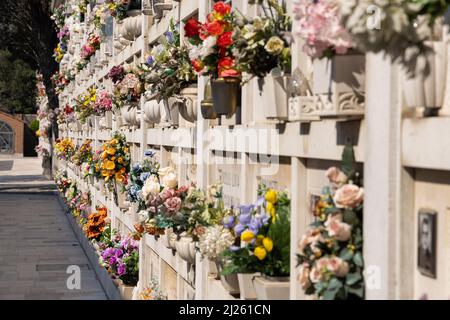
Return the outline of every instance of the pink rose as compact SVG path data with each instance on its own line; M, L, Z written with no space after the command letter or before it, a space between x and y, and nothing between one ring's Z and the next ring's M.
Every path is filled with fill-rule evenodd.
M335 276L340 277L344 277L348 274L349 270L349 266L347 262L338 257L334 256L334 257L328 259L328 262L327 269L335 275Z
M333 199L337 208L347 208L354 209L363 202L364 194L364 189L352 184L347 184L337 189Z
M171 197L173 198L168 198L164 203L164 205L167 209L169 213L173 214L179 211L181 207L181 199L177 197Z
M308 264L304 263L304 264L300 266L299 275L298 279L300 283L303 290L307 290L311 285L311 282L309 277L310 273L310 269Z
M325 226L328 233L331 237L335 237L338 241L348 241L351 235L351 227L349 224L342 222L342 216L343 215L340 214L336 215L329 215L327 221L325 222Z
M316 283L320 282L322 278L322 274L318 268L314 266L314 268L313 266L309 275L310 280L312 283Z
M315 245L319 242L323 242L323 238L321 234L320 229L308 229L307 234L303 235L299 243L299 249L301 254L303 254L306 247L312 244L314 245L310 248L315 252L317 252Z
M345 183L347 182L348 178L342 171L335 167L330 167L326 172L326 176L329 180L332 186L336 188L340 187L341 186Z

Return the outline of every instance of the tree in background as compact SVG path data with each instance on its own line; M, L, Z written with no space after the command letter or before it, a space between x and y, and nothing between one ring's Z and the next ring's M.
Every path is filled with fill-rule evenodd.
M12 114L19 113L23 113L27 114L32 113L36 113L36 97L35 93L36 89L36 72L25 62L23 60L14 58L10 52L5 50L0 50L0 110Z
M53 51L57 44L57 35L54 23L51 19L51 0L0 0L0 49L7 49L17 57L28 63L32 67L37 69L42 74L50 109L54 110L58 108L58 100L51 77L58 69L58 65L52 57ZM55 120L53 124L53 134L57 137L57 125Z

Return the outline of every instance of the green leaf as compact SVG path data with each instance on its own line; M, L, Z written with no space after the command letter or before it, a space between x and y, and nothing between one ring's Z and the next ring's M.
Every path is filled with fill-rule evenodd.
M354 154L353 146L351 145L346 145L343 151L342 158L342 162L341 169L346 175L350 177L353 174L354 170L355 159Z
M327 289L328 290L337 290L341 288L342 287L342 283L339 279L335 278L332 278L329 283Z
M351 294L355 295L361 298L365 297L364 296L364 288L363 284L360 284L360 285L352 287L348 287L348 293Z
M358 272L354 272L356 273L349 273L346 278L346 284L350 286L351 286L355 284L361 280L362 280L362 277L360 273Z
M342 250L340 254L340 258L346 261L351 261L353 257L353 255L354 255L352 251L349 250L346 248Z
M357 252L357 254L356 252L353 258L354 263L359 267L363 267L363 258L361 252Z

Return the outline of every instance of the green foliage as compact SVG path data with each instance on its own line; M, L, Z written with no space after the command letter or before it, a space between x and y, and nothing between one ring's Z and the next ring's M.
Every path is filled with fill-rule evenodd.
M39 121L36 119L34 119L29 125L30 130L33 132L35 132L39 130Z
M23 61L15 58L9 51L0 51L0 110L9 113L36 113L36 80L35 71L27 64Z

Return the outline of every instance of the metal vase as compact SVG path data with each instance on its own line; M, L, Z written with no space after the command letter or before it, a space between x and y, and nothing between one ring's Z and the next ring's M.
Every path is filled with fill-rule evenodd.
M229 117L236 113L237 108L240 103L240 96L241 94L240 79L236 78L220 78L216 79L211 80L212 93L213 105L215 113L219 115L225 115Z

